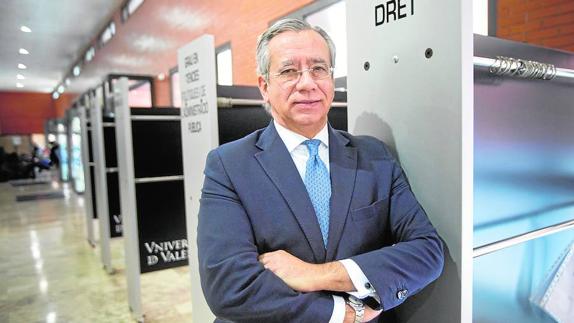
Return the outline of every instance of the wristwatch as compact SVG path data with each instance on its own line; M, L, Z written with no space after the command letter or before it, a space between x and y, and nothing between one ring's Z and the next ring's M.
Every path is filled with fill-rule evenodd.
M355 312L355 316L354 323L361 323L364 315L364 306L363 302L359 299L349 294L346 300L346 304L347 304L353 308Z

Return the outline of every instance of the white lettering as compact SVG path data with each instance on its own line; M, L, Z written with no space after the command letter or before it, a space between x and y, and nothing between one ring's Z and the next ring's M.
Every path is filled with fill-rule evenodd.
M185 250L189 247L186 239L178 239L180 240L164 241L158 243L154 241L149 242L145 242L144 245L149 254L155 254L160 253L166 251L172 251Z

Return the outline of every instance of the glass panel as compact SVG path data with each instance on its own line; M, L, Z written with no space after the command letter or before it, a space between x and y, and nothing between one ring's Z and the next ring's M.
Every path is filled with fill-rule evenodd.
M130 107L152 107L151 82L147 80L143 80L129 79L128 82L129 88L128 99L128 103ZM114 89L118 80L114 78L111 82ZM111 93L110 96L111 99Z
M172 101L172 105L175 107L181 107L181 94L180 89L179 72L177 71L171 74L171 81Z
M74 188L76 192L81 193L85 191L85 184L84 179L83 166L81 156L81 125L79 117L73 117L71 124L72 131L71 142L71 168L71 175L73 182Z
M129 91L128 98L129 106L134 107L151 107L152 105L151 90L151 86L149 81L134 80L129 80L129 86L130 90Z
M68 181L69 177L68 170L68 158L67 141L67 137L65 133L59 133L57 136L57 142L59 146L58 153L59 153L60 163L59 168L60 166L60 176L62 181Z
M473 31L475 34L479 34L487 36L488 34L488 4L489 0L473 0Z
M480 323L505 322L539 323L544 322L556 322L548 314L543 311L532 301L535 295L539 293L544 294L547 290L547 285L543 282L554 276L551 270L553 266L561 257L573 238L572 231L568 230L560 233L537 239L474 259L473 300L473 322Z
M573 219L574 212L574 114L572 108L572 89L558 82L539 82L509 77L492 77L487 70L474 69L474 228L473 243L476 247ZM573 230L567 230L477 258L474 262L474 317L473 322L552 322L531 301L560 255L574 236ZM491 57L514 52L533 60L564 66L572 58L563 52L477 35L474 44L474 56Z
M232 53L230 47L218 53L216 57L217 67L217 83L220 85L233 85L232 78Z

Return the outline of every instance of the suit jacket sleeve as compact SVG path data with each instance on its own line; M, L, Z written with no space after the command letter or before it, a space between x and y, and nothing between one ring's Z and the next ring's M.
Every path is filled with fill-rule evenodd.
M208 156L205 171L205 177L200 204L197 238L201 285L208 304L217 317L235 322L328 322L333 309L333 300L330 294L321 292L309 293L301 293L293 290L274 274L263 267L258 261L258 252L249 218L244 209L227 174L217 150L213 150Z
M402 169L395 160L391 158L392 170L392 181L389 198L375 203L371 208L388 211L388 222L390 230L392 245L351 257L357 263L377 292L380 298L382 307L385 311L399 305L409 296L413 295L438 277L442 271L444 259L442 242L423 209L414 196L407 179Z

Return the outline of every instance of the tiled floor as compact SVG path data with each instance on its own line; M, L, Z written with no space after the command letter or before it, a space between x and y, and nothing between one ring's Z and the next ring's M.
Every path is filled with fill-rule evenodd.
M128 306L123 254L123 242L121 238L112 240L113 265L116 270L115 274L109 275L102 269L98 247L92 248L86 240L86 229L83 197L75 194L67 184L63 185L54 182L46 185L13 186L7 183L0 183L0 322L133 322ZM145 322L191 322L191 288L188 267L182 267L141 275L142 303L145 315ZM16 202L16 195L62 190L66 198L20 202Z

